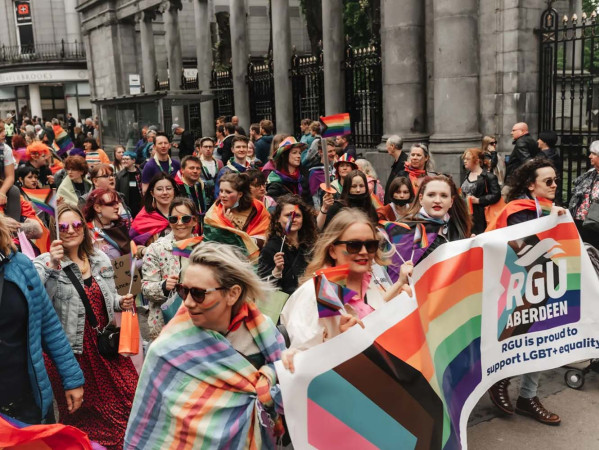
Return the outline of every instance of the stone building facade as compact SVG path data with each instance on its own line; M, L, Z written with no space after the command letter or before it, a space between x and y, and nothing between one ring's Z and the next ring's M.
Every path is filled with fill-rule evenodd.
M0 8L0 117L5 118L8 113L17 115L40 116L49 119L53 117L65 118L68 111L81 119L91 114L90 93L87 66L78 15L76 11L76 0L48 0L40 1L18 0L1 0Z

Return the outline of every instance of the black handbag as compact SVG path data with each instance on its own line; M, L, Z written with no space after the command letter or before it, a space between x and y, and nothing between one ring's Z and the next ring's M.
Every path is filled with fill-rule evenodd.
M586 231L595 233L599 233L599 202L595 201L590 204L589 210L587 216L584 221L582 227Z
M98 338L97 342L99 352L105 359L115 359L119 355L118 351L120 335L120 328L116 327L114 324L110 323L102 330L100 330L96 317L92 309L88 298L83 287L73 271L71 266L68 266L63 269L66 274L77 291L82 301L89 321L92 327L96 330Z

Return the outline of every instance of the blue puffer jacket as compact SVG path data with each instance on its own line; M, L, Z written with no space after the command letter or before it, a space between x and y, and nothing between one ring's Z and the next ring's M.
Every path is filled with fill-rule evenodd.
M4 266L5 274L5 280L16 284L26 297L28 306L28 371L33 393L36 403L42 411L42 417L46 416L52 404L53 395L51 385L45 368L42 349L50 356L58 370L65 390L77 388L84 385L84 377L45 289L32 262L21 253L13 253L9 256L10 261Z

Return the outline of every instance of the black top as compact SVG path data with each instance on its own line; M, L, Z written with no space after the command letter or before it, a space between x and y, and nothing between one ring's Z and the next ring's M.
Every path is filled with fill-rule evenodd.
M286 244L283 249L284 257L284 265L282 279L274 279L276 286L284 292L291 295L299 286L299 279L304 273L307 266L307 256L309 249L302 245L298 248L293 247ZM280 251L282 242L282 237L275 235L269 238L261 252L259 260L258 273L260 277L265 278L270 277L275 266L274 261L274 255Z
M402 150L402 151L398 159L392 164L391 168L391 172L387 180L385 191L384 203L387 204L391 203L392 193L389 193L389 189L392 182L395 178L402 176L407 176L405 169L405 162L407 161L408 157L407 153Z
M73 182L72 182L74 189L78 197L82 197L86 192L85 191L85 186L83 181L79 183Z
M192 155L194 151L194 139L193 134L189 131L185 130L181 135L181 139L179 145L179 159L182 160L186 156Z
M501 190L497 178L494 174L484 171L477 177L476 181L469 181L469 173L462 185L462 193L471 195L479 199L479 204L473 204L473 218L472 233L479 234L484 232L487 226L484 209L488 206L497 203L501 197Z
M0 307L0 362L0 387L0 406L19 400L27 396L31 391L31 387L27 367L27 357L28 351L27 340L28 318L28 307L26 298L17 285L5 279Z
M512 173L525 162L530 159L535 157L539 151L536 140L529 134L525 134L514 141L514 148L506 164L506 174L505 178L507 182Z

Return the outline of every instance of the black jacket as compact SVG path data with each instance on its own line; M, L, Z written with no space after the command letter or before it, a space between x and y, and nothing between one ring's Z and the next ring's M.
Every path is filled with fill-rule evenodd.
M515 170L528 160L535 157L539 151L537 143L530 134L525 134L513 142L514 148L506 164L506 180L508 180Z
M395 178L403 176L407 176L405 169L405 163L408 159L408 155L406 152L402 151L398 159L392 164L391 168L391 172L387 180L385 190L384 203L387 204L391 202L392 193L389 193L389 189L392 182Z
M285 245L283 249L284 257L284 265L282 278L278 279L274 279L275 285L281 290L291 295L298 287L299 283L299 279L304 273L307 266L307 256L309 252L308 248L302 245L296 248ZM274 255L280 251L282 242L282 238L278 235L274 235L269 238L261 252L258 267L258 273L260 277L267 278L272 275L272 271L275 267L274 260Z
M185 130L181 135L181 139L179 145L179 159L182 160L186 156L192 155L194 151L194 139L193 134L189 131Z
M475 183L475 190L472 195L479 199L479 204L472 204L473 214L473 218L472 233L479 234L484 232L487 225L485 215L485 207L496 203L500 200L501 194L501 190L497 178L494 174L484 171L481 174L477 179Z
M270 157L270 150L272 142L274 135L263 135L262 137L256 140L254 144L255 146L255 155L263 164L267 163Z
M236 135L232 134L225 137L222 143L222 147L219 151L223 165L226 165L229 160L233 157L232 146L232 140L235 136Z

